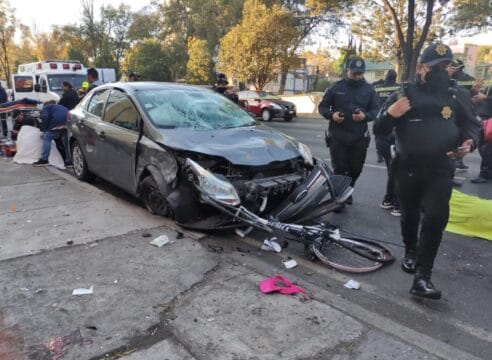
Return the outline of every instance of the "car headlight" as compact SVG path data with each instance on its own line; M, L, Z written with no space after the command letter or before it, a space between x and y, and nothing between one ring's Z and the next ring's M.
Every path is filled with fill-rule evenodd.
M205 194L218 202L228 205L236 206L240 204L241 202L236 190L232 184L217 177L194 161L188 158L187 157L186 164L197 176L199 189Z
M278 105L280 104L272 103L271 106L273 109L281 110L283 109L282 106Z
M312 166L314 164L312 152L308 146L304 144L299 142L298 145L298 149L301 154L303 158L306 163Z

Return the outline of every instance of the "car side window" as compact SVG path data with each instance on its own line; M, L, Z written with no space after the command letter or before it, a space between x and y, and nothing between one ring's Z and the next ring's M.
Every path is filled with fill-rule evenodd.
M109 89L105 89L94 93L89 102L87 107L87 111L92 114L99 117L102 117L102 113L104 106L106 100L109 93Z
M111 123L129 130L137 130L138 113L133 104L126 94L119 90L114 89L109 96L103 120L106 122Z

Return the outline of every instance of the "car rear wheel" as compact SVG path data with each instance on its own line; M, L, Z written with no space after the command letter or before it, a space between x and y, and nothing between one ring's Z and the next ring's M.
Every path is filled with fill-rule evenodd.
M76 178L82 181L89 181L93 179L94 175L88 170L88 166L82 151L81 147L76 140L72 145L72 155L73 171Z
M159 189L157 184L152 176L148 176L141 182L140 189L140 197L144 205L148 211L152 214L164 216L170 216L171 212L169 206L165 197Z
M262 120L265 121L271 121L272 117L271 111L267 109L263 109L261 116Z

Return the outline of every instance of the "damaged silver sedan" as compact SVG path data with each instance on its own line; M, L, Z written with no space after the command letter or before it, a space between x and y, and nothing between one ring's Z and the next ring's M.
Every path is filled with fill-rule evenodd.
M306 223L340 207L352 192L349 178L333 175L327 163L313 157L308 147L292 138L259 124L246 112L226 98L203 88L174 84L135 82L110 84L96 88L70 113L71 145L75 176L81 180L89 180L96 175L138 197L151 213L171 217L181 225L197 229L234 228L244 226L246 221L235 214L234 209L242 208L261 217L299 223Z

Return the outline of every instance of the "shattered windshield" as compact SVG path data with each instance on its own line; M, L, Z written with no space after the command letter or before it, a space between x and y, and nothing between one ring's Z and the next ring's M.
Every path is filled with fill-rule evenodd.
M137 96L138 100L152 122L157 126L161 128L193 128L206 130L250 126L255 124L255 120L248 114L235 104L223 96L212 92L194 89L154 89L138 91Z

